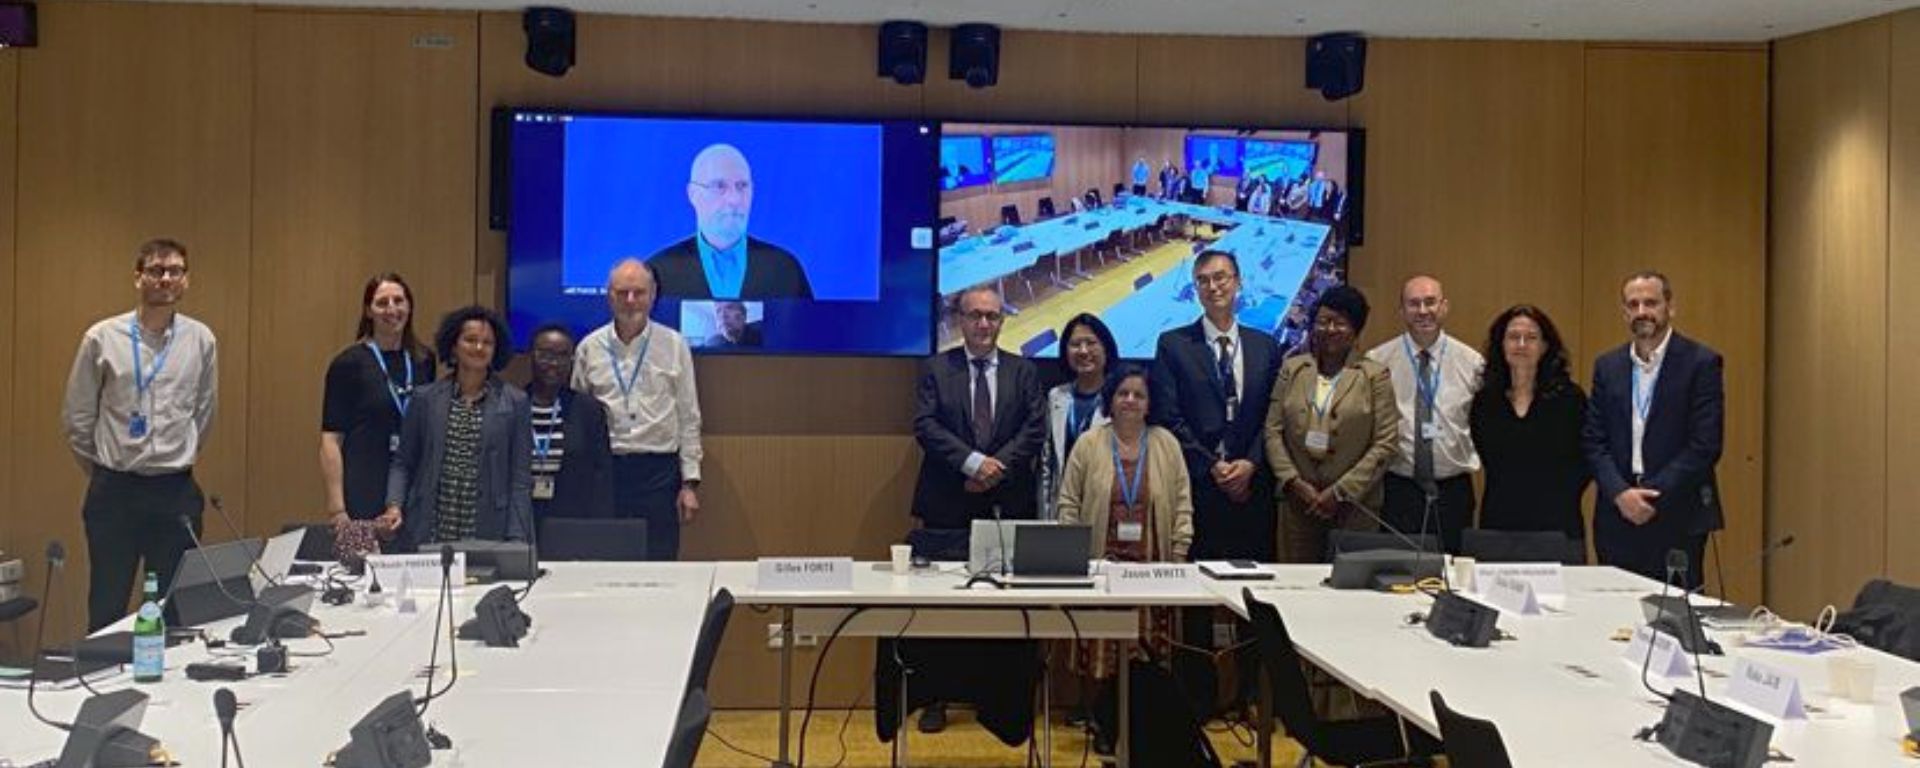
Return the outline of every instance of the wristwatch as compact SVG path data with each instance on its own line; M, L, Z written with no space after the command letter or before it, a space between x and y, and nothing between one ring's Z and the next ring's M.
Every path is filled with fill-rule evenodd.
M700 480L696 479L683 480L682 486L686 489L693 490L697 490L700 484Z

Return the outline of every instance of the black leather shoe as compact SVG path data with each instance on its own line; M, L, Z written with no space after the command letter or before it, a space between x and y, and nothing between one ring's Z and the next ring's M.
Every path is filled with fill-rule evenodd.
M931 734L939 733L945 730L947 726L946 705L942 703L933 703L924 708L919 717L917 726L920 733Z

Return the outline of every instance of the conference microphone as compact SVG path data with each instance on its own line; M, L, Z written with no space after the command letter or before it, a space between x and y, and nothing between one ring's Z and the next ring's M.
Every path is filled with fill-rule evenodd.
M1656 615L1648 625L1649 634L1648 647L1643 661L1640 678L1644 688L1662 698L1671 701L1673 696L1661 692L1653 687L1648 681L1648 671L1666 611L1666 599L1676 575L1676 571L1685 571L1685 554L1677 550L1670 550L1667 556L1665 577L1662 584L1661 599L1657 602ZM1680 642L1676 634L1675 642Z
M451 569L456 557L452 545L443 543L440 550L441 584L435 612L432 646L426 674L426 693L415 702L417 706L416 717L423 719L432 701L447 694L458 681L457 642L455 635L453 608L451 601ZM433 691L433 676L437 669L437 657L442 624L447 627L450 664L450 677L448 683L439 691ZM451 739L430 725L425 728L425 736L430 746L435 749L451 748Z
M1763 545L1752 557L1763 567L1774 554L1791 546L1796 542L1796 535L1788 534L1779 539ZM1726 595L1727 583L1724 574L1724 560L1720 555L1718 547L1719 537L1713 533L1709 533L1712 542L1716 572L1718 594L1713 596L1726 603L1733 603ZM1691 591L1698 594L1706 594L1706 585L1703 578L1701 585Z
M208 498L210 505L217 513L230 533L236 541L248 538L234 522L225 510L222 501L222 497L218 494L210 494ZM281 582L266 572L260 564L260 558L256 556L251 563L253 568L270 586L279 586Z
M537 554L538 540L537 528L539 523L533 516L530 505L525 520L526 530L528 539L527 558L529 569L529 575L527 583L514 597L514 602L518 603L526 599L543 573L539 565L539 559Z
M34 650L29 659L29 683L27 695L28 708L33 717L46 725L65 731L72 731L71 724L51 720L37 710L34 699L38 680L42 675L40 664L46 628L50 614L52 587L56 570L64 567L65 553L64 547L57 539L49 541L46 550L47 567L41 602L41 615L36 632Z
M1425 544L1410 537L1376 513L1361 504L1349 503L1348 508L1359 510L1401 542L1405 544L1416 554L1417 558L1423 558L1428 553ZM1439 573L1443 592L1453 592L1446 571L1444 558L1441 553L1435 552L1435 558L1440 561Z
M1675 572L1685 574L1689 566L1689 559L1684 551L1676 548L1668 551L1666 558L1666 565L1670 580ZM1696 634L1704 641L1704 630L1695 613L1690 599L1683 594L1681 602L1685 611L1685 618L1689 625L1686 631L1691 634ZM1704 685L1704 675L1700 662L1699 646L1703 643L1692 643L1686 648L1692 655L1699 689L1702 699L1706 697Z
M244 758L241 754L234 727L234 722L238 708L236 697L230 689L223 687L216 690L213 697L214 707L222 732L222 747L221 764L223 768L228 764L229 746L239 768L245 768Z
M1768 746L1773 729L1772 724L1707 699L1698 643L1688 649L1692 656L1699 692L1697 696L1678 687L1666 698L1668 703L1660 723L1641 730L1636 738L1656 740L1671 753L1682 760L1702 765L1725 766L1729 768L1759 768L1768 760ZM1663 597L1676 574L1685 574L1689 559L1682 550L1670 550L1666 559L1667 583L1663 585ZM1684 591L1681 600L1694 631L1703 633ZM1645 686L1647 664L1643 662L1642 681ZM1650 641L1648 657L1650 661L1653 645Z

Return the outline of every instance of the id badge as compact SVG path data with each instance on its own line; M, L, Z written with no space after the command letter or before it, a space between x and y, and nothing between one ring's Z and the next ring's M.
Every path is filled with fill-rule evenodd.
M130 437L137 439L142 439L147 435L149 427L147 418L144 413L136 411L131 414L129 421L128 429Z
M397 453L400 442L400 437L397 433L389 435L389 450L390 454Z
M1430 422L1420 424L1420 432L1423 439L1430 441L1437 441L1442 437L1437 423Z
M1331 445L1330 433L1323 430L1311 430L1306 434L1305 443L1307 450L1317 456L1324 455L1329 452Z
M532 478L533 482L532 489L532 498L538 500L550 500L554 497L555 483L555 477L547 475L537 475Z
M1120 522L1117 527L1118 539L1123 542L1137 542L1142 540L1144 529L1143 523L1137 522Z

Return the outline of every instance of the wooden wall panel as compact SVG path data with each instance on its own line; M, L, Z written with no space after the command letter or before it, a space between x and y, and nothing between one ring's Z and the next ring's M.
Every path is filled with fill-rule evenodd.
M353 338L364 282L373 274L392 270L406 277L415 294L415 330L429 345L442 312L474 300L475 93L479 41L473 14L404 14L261 10L256 17L254 43L258 52L257 107L251 118L258 157L254 179L255 293L273 300L257 302L248 326L255 343L254 375L264 391L275 393L250 402L255 449L250 478L261 506L248 526L257 534L277 531L283 522L322 519L325 501L317 464L319 407L326 365Z
M990 121L1065 121L1087 123L1124 123L1138 120L1138 38L1123 35L1077 34L1015 30L1003 30L998 85L985 89L971 89L963 82L946 78L950 36L947 30L933 30L929 42L929 75L924 86L924 108L926 117Z
M1920 401L1911 396L1920 377L1920 319L1894 308L1894 300L1920 292L1920 178L1912 170L1920 167L1920 66L1920 12L1907 11L1890 19L1889 129L1888 168L1904 171L1889 173L1889 222L1886 295L1888 303L1886 340L1887 392L1887 467L1885 557L1887 577L1909 584L1920 583L1920 559L1912 556L1920 540L1920 434ZM1835 601L1851 601L1851 594L1836 593L1829 598Z
M1355 124L1367 128L1366 243L1351 253L1351 276L1375 309L1363 336L1369 346L1404 330L1396 313L1400 283L1415 271L1431 272L1444 282L1451 307L1449 333L1478 347L1483 346L1486 326L1500 310L1521 300L1542 306L1557 322L1578 357L1587 355L1579 340L1580 274L1581 255L1582 47L1579 43L1540 43L1379 40L1371 47L1367 88L1354 104Z
M1238 126L1296 125L1318 127L1344 127L1350 125L1352 101L1328 102L1316 91L1304 88L1305 38L1216 38L1177 36L1143 36L1138 38L1138 121L1145 123Z
M1704 572L1716 586L1722 569L1733 594L1746 601L1760 599L1761 485L1764 463L1765 304L1757 299L1766 292L1766 55L1760 50L1684 50L1595 47L1586 56L1586 87L1584 219L1583 367L1599 353L1626 342L1628 336L1618 298L1619 280L1636 269L1651 268L1666 272L1676 285L1676 329L1715 348L1725 357L1726 405L1725 448L1717 469L1728 522L1716 540L1722 567L1707 562Z
M18 183L14 322L14 414L9 437L15 446L13 510L34 510L17 531L37 551L49 537L62 538L71 554L62 588L69 630L82 625L87 563L79 513L85 482L64 442L58 409L79 337L95 320L133 307L132 262L138 244L157 235L180 238L191 250L191 285L182 310L208 324L219 338L220 405L195 474L207 493L224 495L228 508L244 516L247 443L249 282L252 74L251 9L235 6L60 3L40 7L40 48L19 54ZM232 538L211 514L205 531L212 540Z
M8 299L0 310L0 425L13 425L14 330L18 324L15 303L9 299L15 295L15 204L18 119L18 79L20 52L12 49L0 50L0 296ZM31 553L43 550L44 542L37 543L26 537L26 517L14 509L0 515L0 560L21 556L38 566L42 563ZM0 436L0 500L14 500L13 465L15 452L12 438ZM20 646L30 642L23 635L0 636L0 660L16 660L32 653ZM31 584L36 589L39 585L37 577Z
M1773 470L1766 478L1768 536L1795 535L1798 544L1773 555L1768 572L1766 596L1773 607L1788 615L1809 616L1826 602L1847 602L1863 580L1886 570L1889 407L1888 326L1888 177L1889 23L1883 18L1778 41L1775 47L1773 86L1773 153L1768 313L1769 345L1768 454Z

